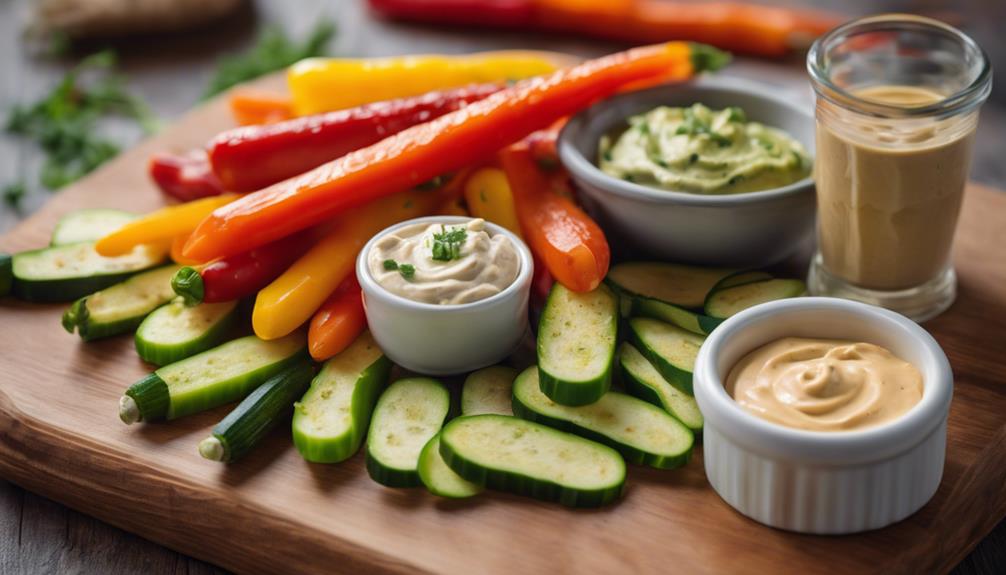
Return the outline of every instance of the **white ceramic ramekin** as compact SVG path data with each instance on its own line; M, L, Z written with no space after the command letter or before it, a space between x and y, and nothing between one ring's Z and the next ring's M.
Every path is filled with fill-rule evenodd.
M953 378L947 358L935 340L922 328L903 316L869 305L833 298L797 298L758 305L731 318L715 329L700 349L694 372L694 393L704 417L703 454L707 478L720 496L740 513L769 526L805 533L844 534L880 528L908 517L928 502L940 484L944 468L947 417L952 396ZM856 431L828 432L797 430L766 421L742 409L727 393L722 385L730 369L747 353L771 341L788 336L859 340L882 346L917 367L924 377L923 399L900 419L879 426Z
M369 328L379 346L393 362L411 371L433 375L446 375L471 371L501 361L517 347L528 329L528 304L534 263L529 249L519 237L502 227L486 221L485 227L490 236L503 235L509 238L517 250L520 266L517 277L511 285L496 295L476 302L454 305L438 305L413 301L390 292L377 283L366 264L369 251L378 239L400 228L417 224L438 224L455 225L468 223L472 218L456 216L432 216L408 220L387 228L370 239L358 256L356 270L362 293Z

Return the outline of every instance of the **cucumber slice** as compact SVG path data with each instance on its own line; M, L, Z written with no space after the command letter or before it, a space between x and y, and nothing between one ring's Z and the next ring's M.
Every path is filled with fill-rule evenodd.
M237 317L237 302L229 302L213 304L202 304L195 307L186 306L180 297L155 310L144 319L137 329L135 336L135 345L138 355L145 361L160 366L176 362L211 348L223 342Z
M690 311L681 307L658 300L639 296L632 296L632 315L652 318L676 325L687 330L700 335L705 335L711 332L722 320Z
M59 302L72 301L118 283L139 272L158 266L164 262L168 250L157 246L138 246L128 254L116 257L102 257L94 249L94 244L89 242L45 248L21 253L12 256L13 294L22 300L40 302Z
M806 293L806 287L803 281L795 279L771 279L718 290L711 293L705 302L705 311L708 315L722 320L730 317L748 308L765 302L802 296Z
M490 413L505 415L512 415L511 401L512 395L512 384L519 371L509 366L498 365L489 367L473 372L466 378L462 389L461 400L461 414L466 415L474 415Z
M603 284L590 292L574 293L557 282L553 285L543 311L538 332L537 355L542 391L553 400L564 405L585 405L598 400L610 387L619 316L618 298L612 290Z
M577 434L610 446L620 452L627 461L662 469L676 468L685 464L690 458L694 441L693 433L685 425L661 408L626 394L610 391L595 403L585 406L573 407L556 404L540 391L537 369L532 366L519 375L513 384L513 410L518 417Z
M296 364L275 375L252 392L212 430L211 436L203 440L198 447L199 453L206 459L224 462L236 461L248 453L279 423L290 416L296 399L301 396L308 387L314 374L313 365L306 359L301 363Z
M440 453L440 435L438 432L423 448L420 454L418 468L418 473L422 482L430 492L438 496L457 499L470 497L476 495L482 491L481 487L460 477L445 463Z
M667 381L688 395L692 395L692 376L695 360L704 337L667 323L647 318L633 318L628 321L631 339L638 349Z
M422 485L418 472L419 456L428 441L439 432L448 416L450 408L450 393L440 382L427 378L406 378L394 382L383 392L376 405L368 432L367 453L367 469L372 479L381 484L390 487L412 487Z
M85 342L131 331L137 328L146 316L175 297L169 281L179 266L166 266L138 274L120 283L79 299L62 315L62 326L72 334L75 330Z
M13 281L12 262L12 257L8 254L4 253L0 253L0 297L4 296L10 293Z
M700 434L703 426L703 417L694 398L684 393L666 381L653 366L637 349L627 342L623 342L619 349L619 362L624 382L629 393L664 409L696 434Z
M453 420L444 427L440 439L441 454L448 466L462 477L478 485L575 507L597 507L618 499L623 491L626 471L624 459L613 448L541 424L509 416L486 414L474 416L463 416Z
M93 242L117 230L127 223L137 218L137 215L125 211L114 209L81 209L66 214L56 223L51 240L51 245L56 246L72 244L82 242Z
M687 308L698 308L702 306L707 295L720 280L732 274L732 270L716 268L708 268L656 262L626 262L615 266L610 270L606 279L620 290L631 294L659 300L668 303Z
M120 401L120 418L127 424L142 421L170 420L209 409L244 398L249 392L289 366L306 358L306 337L299 331L282 338L267 341L251 336L237 339L183 360L161 368L131 386Z
M374 405L381 391L386 386L391 366L390 361L384 356L369 332L364 332L345 350L327 361L295 409L292 425L294 443L304 460L321 463L336 463L349 458L358 451L369 424Z
M750 270L748 271L740 271L724 278L713 287L710 293L723 289L729 288L756 282L764 281L773 279L773 276L767 272L756 270Z

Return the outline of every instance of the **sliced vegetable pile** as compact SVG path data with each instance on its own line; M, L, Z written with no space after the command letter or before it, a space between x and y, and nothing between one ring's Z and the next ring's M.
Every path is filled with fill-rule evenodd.
M632 50L503 87L501 80L550 72L553 64L526 54L444 62L419 58L378 62L312 61L291 70L294 102L262 108L288 116L308 111L324 113L223 133L165 185L163 161L155 157L151 173L169 195L194 199L139 216L114 210L87 210L69 214L56 226L50 247L0 257L0 292L31 301L72 302L62 317L63 327L87 341L133 332L138 356L157 368L123 392L118 414L125 423L167 421L236 402L236 407L195 447L205 459L236 462L292 416L292 441L306 461L331 465L352 458L366 442L366 469L375 482L391 487L425 486L436 495L462 499L492 488L573 506L597 506L616 500L624 489L627 462L665 470L686 464L702 427L702 416L691 394L692 369L703 338L727 317L760 302L803 294L803 282L774 278L765 272L711 269L656 262L622 262L609 269L610 251L602 229L580 208L554 150L561 118L630 84L685 78L699 70L692 57L709 52L681 42ZM523 370L498 365L469 374L461 389L423 377L392 378L392 366L369 334L353 264L364 242L387 226L416 216L460 212L494 221L527 239L536 261L534 289L541 311L535 364ZM381 76L379 96L400 99L370 103L371 75ZM333 88L347 82L359 84L356 92ZM388 82L391 73L411 82Z

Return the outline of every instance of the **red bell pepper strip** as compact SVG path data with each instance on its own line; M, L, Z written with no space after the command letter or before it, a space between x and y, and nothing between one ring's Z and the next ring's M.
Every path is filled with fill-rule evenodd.
M149 173L151 177L164 194L172 198L185 202L201 198L220 195L225 192L225 187L212 171L205 152L201 150L197 150L185 156L158 154L152 157L149 166Z
M261 247L210 262L199 267L187 266L178 270L172 280L172 288L179 295L183 297L187 305L197 305L201 303L217 303L231 301L254 295L281 274L309 248L315 236L311 231L305 231L279 240Z
M534 14L533 0L369 0L369 6L376 12L387 17L417 21L463 25L480 25L488 24L507 27L525 27L532 22Z
M589 291L598 286L607 273L610 261L610 250L602 229L569 198L561 195L552 189L549 175L542 171L535 160L527 143L521 142L505 149L500 155L500 160L509 181L522 231L531 249L555 279L571 290L579 292Z
M457 110L501 90L501 86L493 84L480 84L451 90L432 92L420 96L385 101L318 115L308 116L262 126L248 126L223 132L211 141L207 149L213 171L227 189L240 192L255 191L305 172L357 149L369 146L405 129Z
M214 212L199 225L186 245L185 255L205 259L224 256L262 245L329 219L357 205L410 188L436 177L485 160L501 148L612 93L625 83L665 74L670 69L685 67L692 70L691 47L688 43L674 42L638 48L596 59L548 75L523 80L504 90L430 122L415 126L366 148L350 153L300 176L248 195Z
M361 289L355 275L351 274L340 285L318 310L311 320L308 335L308 347L312 358L320 362L335 356L349 346L366 327L366 319L362 299Z

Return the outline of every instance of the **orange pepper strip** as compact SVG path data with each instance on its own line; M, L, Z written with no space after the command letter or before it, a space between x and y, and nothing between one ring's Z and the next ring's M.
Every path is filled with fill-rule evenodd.
M186 266L194 266L203 263L184 256L182 250L190 234L183 234L175 237L172 241L170 249L170 256L171 260L178 264Z
M600 58L544 76L528 79L455 112L405 130L378 143L343 156L302 175L250 194L230 205L217 210L199 225L184 249L187 256L207 260L256 247L334 217L353 207L416 185L486 159L501 148L616 91L622 84L666 74L668 70L690 65L691 47L687 43L672 42L638 48Z
M544 264L553 277L569 289L579 292L589 291L597 287L607 273L610 260L610 250L602 229L570 199L555 192L547 175L540 170L527 143L521 142L505 149L501 154L501 162L510 184L524 237L533 252Z
M267 92L249 89L242 89L232 93L228 102L235 121L240 125L255 125L275 123L293 118L292 101L288 97Z
M177 236L191 233L204 218L216 209L239 198L237 194L223 194L162 208L130 222L99 240L94 248L102 256L118 256L129 252L137 245L162 242L169 244ZM199 261L206 261L187 253L187 257Z
M369 239L386 227L403 220L430 214L446 198L438 192L414 190L383 198L347 213L334 224L333 230L296 261L287 271L258 293L252 316L253 329L258 337L269 340L286 336L308 321L331 294L353 272L358 252Z
M361 289L355 275L351 273L318 310L311 320L308 335L308 345L311 356L317 361L324 361L340 353L352 343L366 327L366 319L362 299Z

